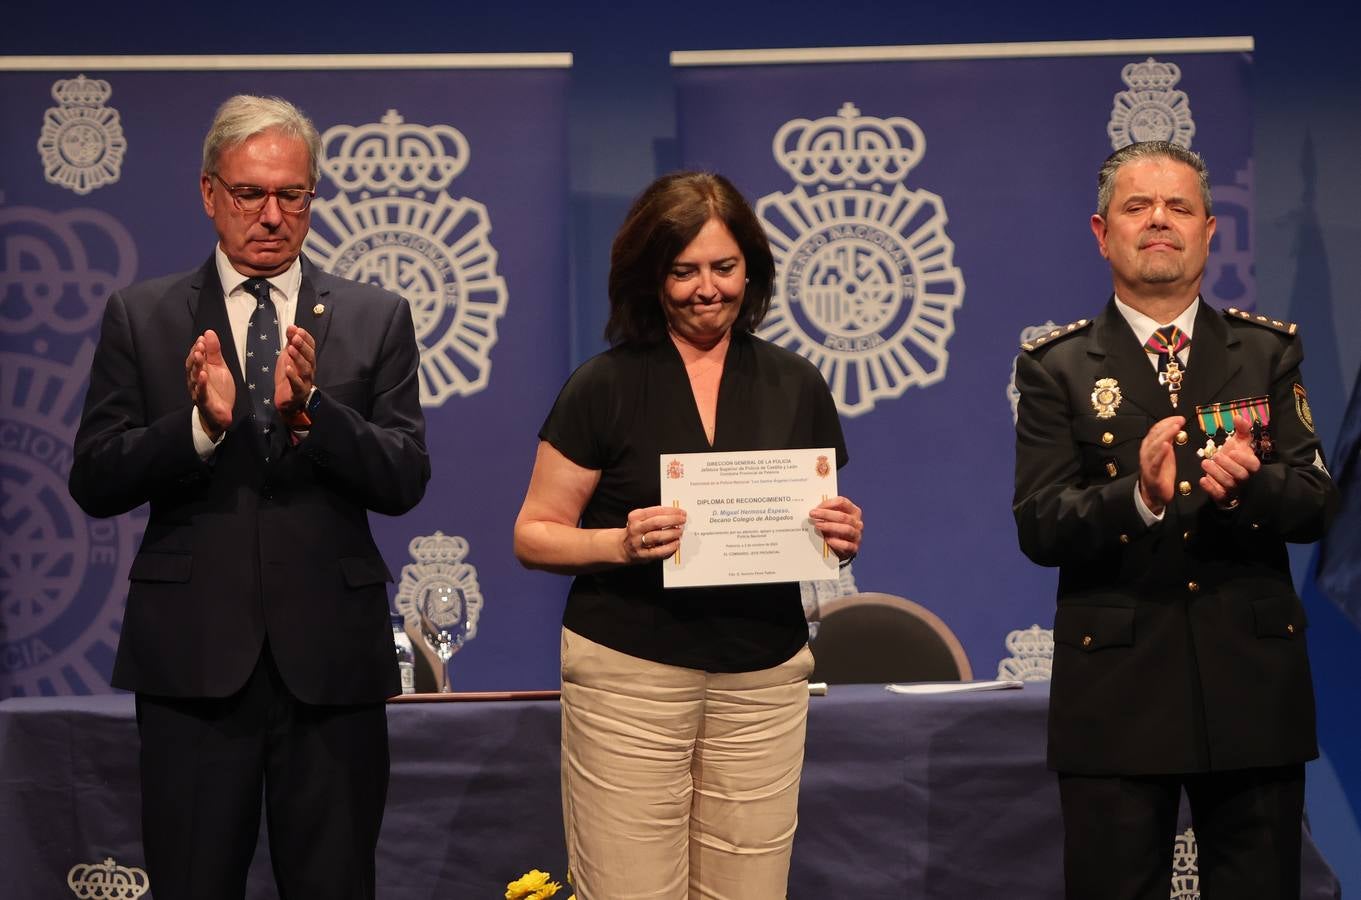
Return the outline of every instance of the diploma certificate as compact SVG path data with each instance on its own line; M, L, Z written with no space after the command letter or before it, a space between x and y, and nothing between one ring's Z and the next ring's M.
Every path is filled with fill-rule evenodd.
M834 449L664 454L660 457L661 504L685 510L687 519L678 551L663 562L663 584L665 588L837 579L839 562L813 525L807 513L821 502L838 494Z

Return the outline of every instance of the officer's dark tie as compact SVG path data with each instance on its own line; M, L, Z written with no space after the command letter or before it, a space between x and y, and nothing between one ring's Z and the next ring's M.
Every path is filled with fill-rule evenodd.
M1178 404L1178 396L1185 373L1176 355L1190 345L1191 339L1175 325L1168 325L1155 331L1143 347L1147 350L1158 355L1159 382L1168 388L1171 405L1175 408Z
M244 368L246 386L251 399L252 423L262 439L266 462L275 451L275 436L279 429L279 422L273 405L274 387L274 367L279 351L279 329L278 316L267 279L249 278L242 286L256 299L256 305L248 321Z

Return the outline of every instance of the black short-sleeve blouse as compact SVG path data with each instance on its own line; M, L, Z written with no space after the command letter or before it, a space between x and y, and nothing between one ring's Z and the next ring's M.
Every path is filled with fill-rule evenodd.
M749 335L732 335L719 390L714 445L708 444L681 357L672 342L615 347L583 363L566 382L538 435L576 464L602 473L600 481L581 515L584 528L623 527L631 510L660 504L658 461L660 453L818 448L835 447L838 468L848 459L834 401L820 371L803 357ZM572 631L618 651L652 661L714 672L752 671L778 665L796 654L808 639L798 584L788 583L663 590L660 563L616 567L574 578L562 623Z

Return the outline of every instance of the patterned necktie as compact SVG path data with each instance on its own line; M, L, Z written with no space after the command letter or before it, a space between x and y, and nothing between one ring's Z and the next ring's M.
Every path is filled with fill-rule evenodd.
M272 436L279 428L273 404L274 384L273 368L279 351L279 328L277 312L270 293L270 286L267 280L260 278L249 278L243 285L244 289L255 297L257 303L248 321L244 368L246 385L251 401L253 422L265 445L265 461L268 462L272 451Z
M1158 355L1159 382L1168 388L1171 405L1177 407L1179 393L1185 373L1176 355L1190 345L1191 339L1175 325L1168 325L1155 331L1144 346L1147 351Z

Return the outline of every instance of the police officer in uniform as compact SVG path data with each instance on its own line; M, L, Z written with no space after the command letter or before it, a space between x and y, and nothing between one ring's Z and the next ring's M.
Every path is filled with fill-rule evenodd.
M1206 167L1199 156L1171 143L1147 141L1115 152L1101 167L1093 234L1111 269L1115 294L1095 319L1076 322L1023 346L1015 379L1020 392L1014 510L1021 548L1036 564L1059 567L1048 751L1049 766L1058 773L1065 832L1065 895L1072 900L1167 900L1180 795L1188 798L1198 845L1201 896L1207 900L1298 899L1305 762L1317 756L1313 695L1305 637L1306 618L1289 571L1285 542L1312 542L1323 534L1337 501L1316 437L1300 372L1303 353L1295 325L1239 310L1215 311L1198 294L1214 226Z

